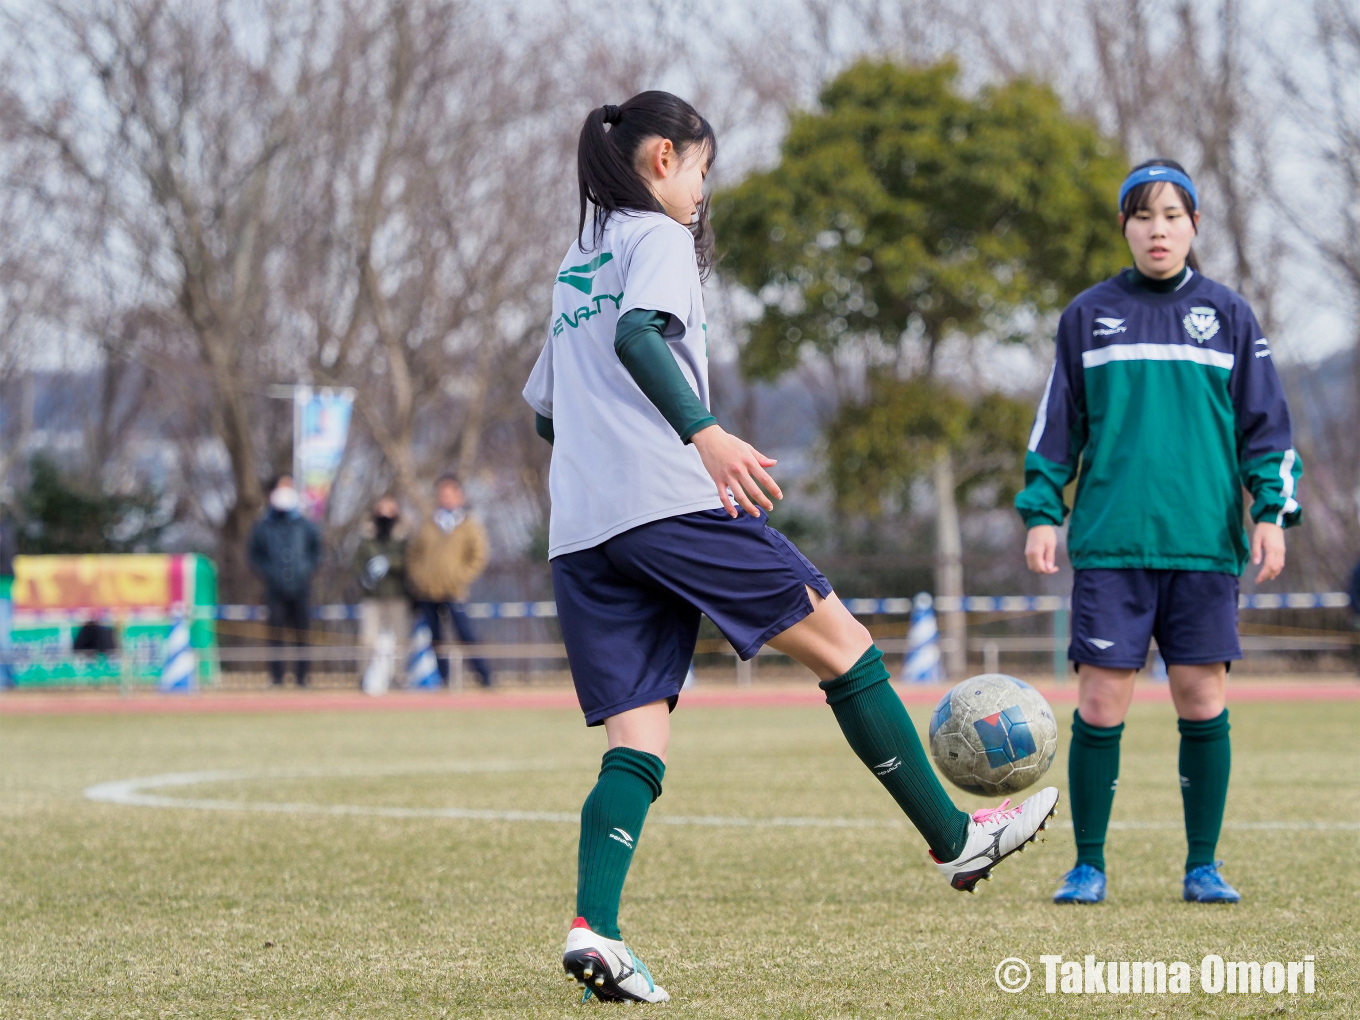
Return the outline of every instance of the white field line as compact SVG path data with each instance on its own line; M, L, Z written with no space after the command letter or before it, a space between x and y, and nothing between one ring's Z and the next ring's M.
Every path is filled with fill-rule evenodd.
M425 767L199 771L112 781L89 786L84 792L86 799L114 805L178 809L414 819L419 818L504 822L579 823L579 811L561 812L278 802L175 797L145 791L190 786L206 783L268 779L347 777L362 778L430 773L439 774L547 771L561 767L554 763L489 763L460 763ZM899 829L908 827L902 819L813 817L674 816L662 815L648 819L654 824L685 826L751 828ZM1224 830L1253 831L1315 831L1360 832L1360 822L1264 821L1260 822L1224 822ZM1108 824L1111 830L1181 831L1182 821L1113 821ZM1057 820L1050 826L1071 829L1071 821Z

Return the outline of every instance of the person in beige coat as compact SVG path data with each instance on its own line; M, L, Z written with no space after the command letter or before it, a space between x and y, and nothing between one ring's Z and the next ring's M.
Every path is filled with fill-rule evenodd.
M453 633L461 643L475 645L478 640L465 606L471 586L485 569L489 552L486 533L480 522L467 511L463 488L456 476L445 474L436 481L437 507L430 520L424 522L407 551L407 579L413 594L415 614L425 621L436 644L441 640L442 618L447 613ZM483 686L492 686L493 678L487 662L478 656L468 660ZM449 659L441 655L438 660L441 677L447 686L449 677Z

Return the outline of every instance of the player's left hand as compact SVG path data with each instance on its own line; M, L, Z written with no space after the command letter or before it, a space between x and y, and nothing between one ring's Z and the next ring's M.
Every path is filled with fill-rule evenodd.
M703 429L691 436L691 441L699 452L704 465L716 485L721 500L730 517L736 518L739 512L733 500L752 517L759 517L759 507L768 512L774 508L771 498L782 499L782 491L765 469L777 463L736 436L729 434L716 424Z
M1273 579L1281 573L1285 565L1286 549L1283 527L1262 520L1255 525L1251 542L1252 564L1261 564L1261 568L1256 578L1256 584Z

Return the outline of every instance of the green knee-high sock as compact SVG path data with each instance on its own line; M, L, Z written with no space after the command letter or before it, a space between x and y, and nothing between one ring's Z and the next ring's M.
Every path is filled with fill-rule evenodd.
M1186 870L1213 863L1226 801L1231 762L1228 714L1226 709L1214 719L1199 721L1180 719L1177 724L1181 735L1179 759L1179 770L1188 845Z
M865 765L870 768L923 835L937 860L945 862L957 859L967 839L969 816L957 808L944 790L924 752L919 736L896 692L892 689L880 649L872 645L846 674L819 683L849 744Z
M650 806L661 792L665 766L661 759L649 753L625 747L616 747L604 753L597 783L583 805L578 858L577 915L585 918L593 931L608 938L619 939L618 914L621 894L636 844Z
M1120 745L1123 723L1108 728L1089 725L1074 711L1069 759L1069 793L1078 853L1076 863L1092 865L1103 872L1105 868L1104 845L1119 773Z

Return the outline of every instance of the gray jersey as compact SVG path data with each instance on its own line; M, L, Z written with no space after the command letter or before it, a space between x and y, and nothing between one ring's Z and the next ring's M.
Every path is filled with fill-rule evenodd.
M679 367L706 407L710 404L704 307L692 236L684 226L661 213L616 213L609 218L599 249L588 253L574 242L561 265L554 290L551 331L522 395L537 413L553 419L554 441L549 481L552 506L549 533L549 558L596 546L619 533L652 521L723 505L695 447L685 444L634 381L614 351L615 329L620 316L636 308L662 312L671 316L664 337Z

